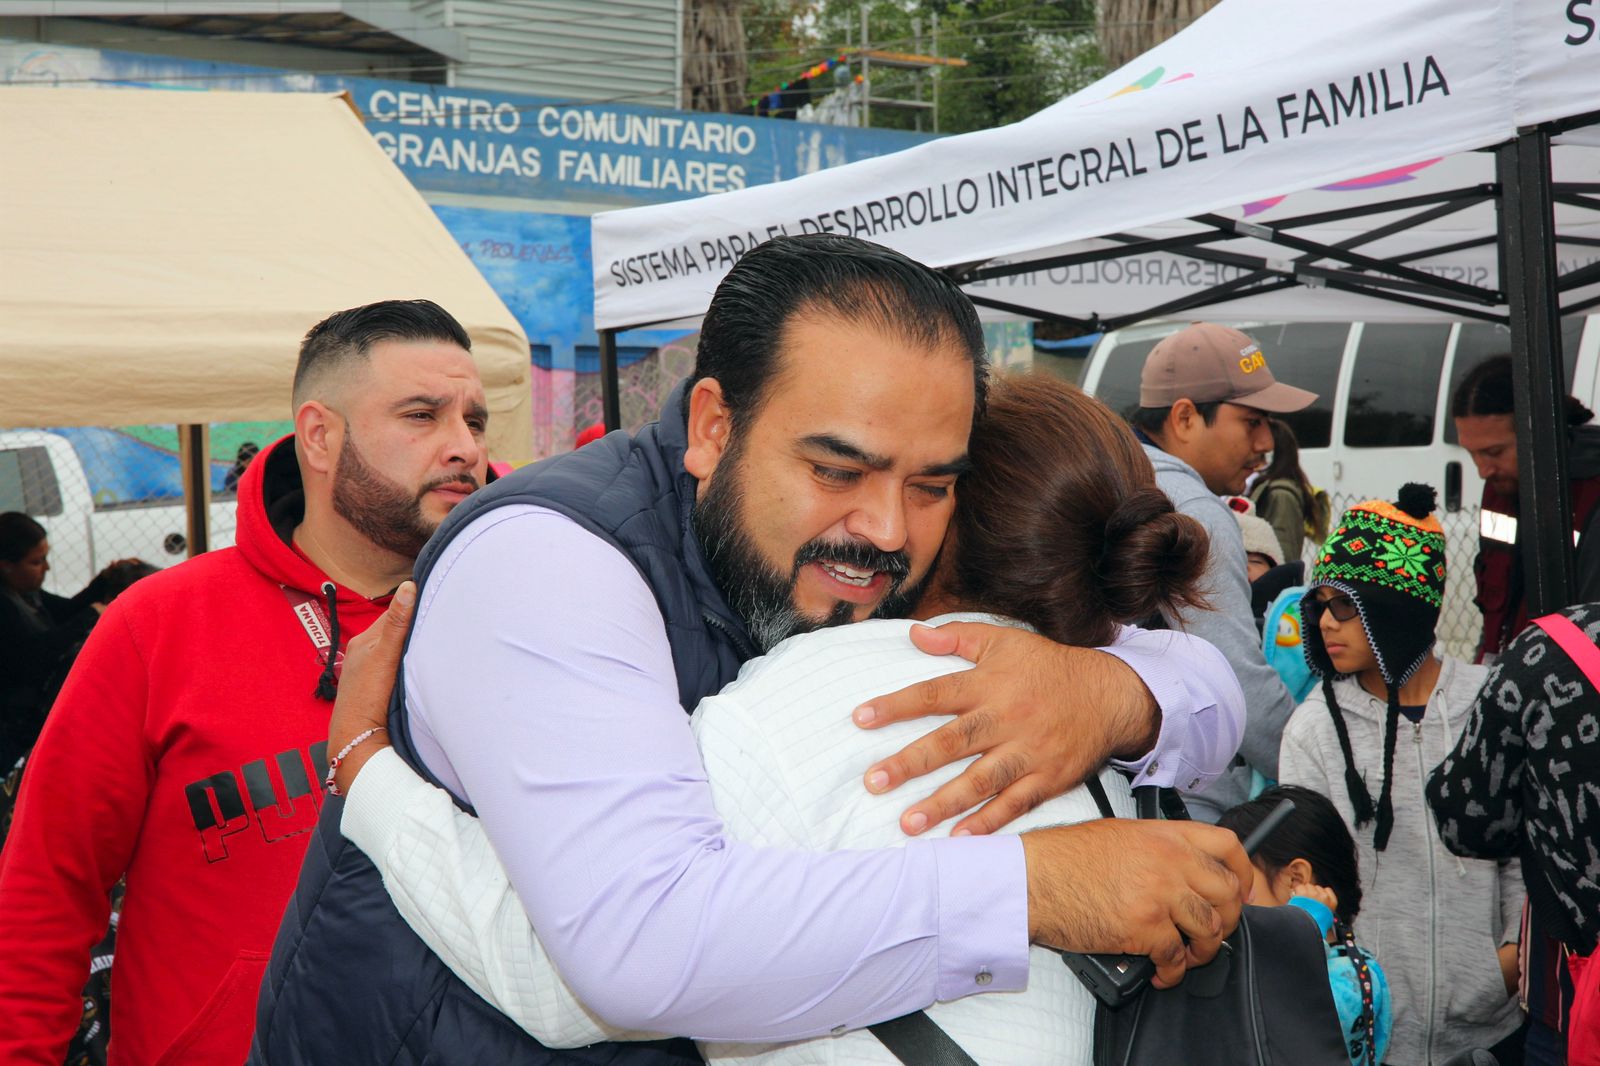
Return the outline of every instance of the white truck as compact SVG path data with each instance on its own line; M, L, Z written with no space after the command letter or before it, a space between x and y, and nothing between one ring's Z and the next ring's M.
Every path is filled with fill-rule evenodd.
M85 462L67 436L52 431L30 430L0 430L0 512L19 511L29 514L46 527L51 547L45 589L68 597L78 592L107 564L117 559L137 557L156 567L167 567L188 557L184 499L167 492L135 500L117 499L104 488L93 485ZM235 496L214 494L210 509L210 547L222 547L234 544Z

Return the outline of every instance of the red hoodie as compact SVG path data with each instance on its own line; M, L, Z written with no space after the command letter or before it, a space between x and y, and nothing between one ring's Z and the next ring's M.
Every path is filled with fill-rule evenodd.
M110 605L85 646L43 729L28 766L0 867L0 1063L59 1066L78 1020L91 949L106 931L109 890L125 872L128 882L113 968L111 1060L112 1064L237 1063L247 1055L259 982L321 803L330 703L315 696L323 661L289 596L316 595L326 577L284 540L304 509L292 438L284 438L252 463L239 484L237 547L210 552L140 582ZM384 606L339 586L335 598L341 645L380 616Z

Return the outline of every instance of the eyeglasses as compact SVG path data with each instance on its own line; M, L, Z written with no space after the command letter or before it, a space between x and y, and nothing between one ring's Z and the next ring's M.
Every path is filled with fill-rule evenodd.
M1355 603L1348 596L1334 596L1325 601L1313 598L1305 603L1304 610L1309 621L1314 624L1318 623L1323 612L1328 611L1337 622L1347 622L1357 617L1358 609Z

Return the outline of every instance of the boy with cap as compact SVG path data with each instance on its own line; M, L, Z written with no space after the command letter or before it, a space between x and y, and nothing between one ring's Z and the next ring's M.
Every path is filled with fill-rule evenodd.
M1234 513L1219 497L1238 495L1273 444L1267 414L1299 411L1316 401L1317 395L1276 381L1257 342L1239 331L1211 323L1196 323L1158 342L1146 359L1141 378L1140 405L1130 419L1154 467L1158 485L1179 511L1203 523L1211 539L1204 589L1212 609L1164 619L1167 625L1206 639L1221 651L1235 671L1246 698L1247 720L1236 764L1202 794L1184 793L1193 817L1210 822L1251 795L1252 768L1269 781L1278 779L1278 752L1283 727L1294 707L1294 700L1263 655L1251 599L1244 544Z
M1355 834L1365 896L1355 935L1376 955L1391 983L1395 1013L1388 1063L1424 1066L1473 1047L1517 1055L1499 1042L1517 1043L1522 1017L1515 995L1517 936L1524 893L1517 862L1458 859L1447 851L1429 814L1424 791L1429 773L1449 751L1486 675L1485 668L1434 655L1433 647L1446 576L1445 537L1435 516L1434 490L1408 483L1395 503L1371 500L1345 511L1319 554L1302 607L1306 660L1322 681L1292 717L1284 732L1280 764L1282 782L1314 788L1332 800Z

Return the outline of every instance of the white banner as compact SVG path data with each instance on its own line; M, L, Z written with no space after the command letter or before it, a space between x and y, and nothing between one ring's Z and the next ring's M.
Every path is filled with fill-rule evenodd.
M975 297L1076 318L1138 314L1240 278L1251 269L1163 251L1067 265L965 285ZM1487 200L1377 240L1365 239L1372 229L1423 209L1416 206L1293 231L1327 246L1355 243L1350 250L1367 257L1394 261L1435 281L1493 290L1500 287L1495 209ZM1397 199L1486 186L1495 180L1493 153L1471 152L1416 163L1279 197L1243 204L1219 213L1271 228L1297 217L1390 202ZM1205 306L1194 312L1175 311L1166 316L1224 321L1447 321L1463 317L1447 309L1431 309L1317 285L1313 275L1309 284ZM1562 274L1600 262L1600 247L1572 240L1600 240L1600 212L1557 204L1557 271ZM1600 149L1557 145L1551 156L1557 182L1600 184ZM1266 259L1270 270L1293 273L1297 252L1253 238L1238 238L1215 245L1217 251ZM1119 247L1116 241L1093 239L1028 255L1028 261ZM1187 220L1137 231L1137 236L1155 241L1203 231ZM1600 283L1568 291L1564 300L1572 304L1600 294ZM1023 317L979 306L981 315L990 320ZM1354 272L1357 268L1321 258L1317 266ZM1439 293L1400 293L1438 302ZM1444 252L1434 250L1477 241L1475 245Z
M593 222L597 326L608 329L702 314L718 281L745 250L780 233L839 232L875 240L937 267L1028 255L1115 232L1137 230L1208 211L1244 217L1244 206L1380 173L1507 140L1526 117L1540 120L1600 107L1600 42L1566 43L1573 27L1561 5L1513 0L1344 0L1336 5L1300 0L1226 0L1189 28L1117 72L1021 123L935 142L786 182L694 200L596 215Z
M1514 0L1505 6L1514 13L1514 34L1516 57L1513 88L1517 125L1523 127L1600 110L1600 0Z

